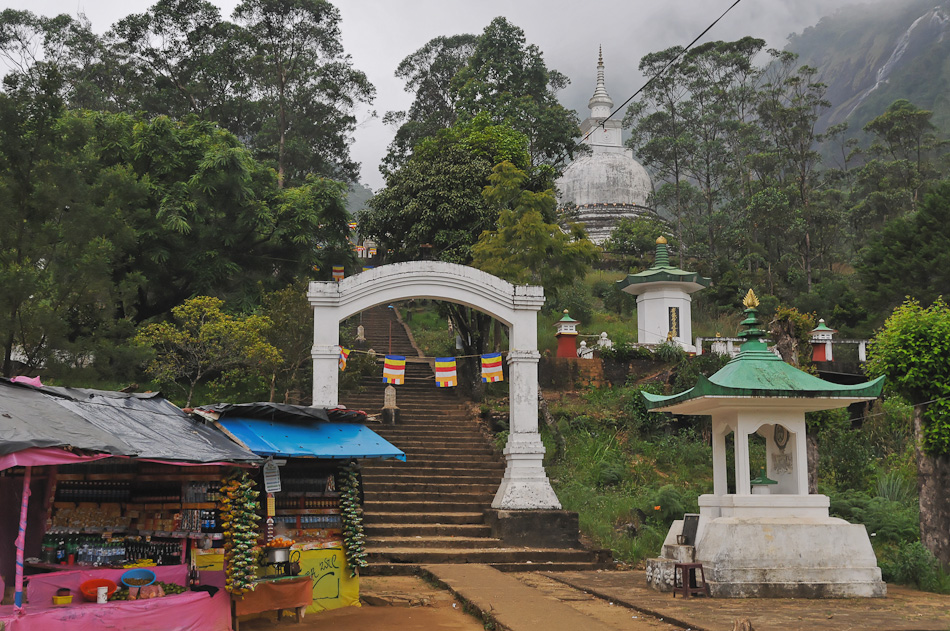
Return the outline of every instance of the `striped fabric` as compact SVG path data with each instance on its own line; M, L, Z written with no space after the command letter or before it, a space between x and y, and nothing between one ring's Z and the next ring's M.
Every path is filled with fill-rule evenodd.
M339 281L343 280L344 276L344 266L333 266L332 271L332 277L334 281Z
M405 380L405 356L393 355L387 355L385 359L383 375L383 382L398 385L403 384Z
M482 381L487 383L503 381L503 374L501 353L486 354L481 356L482 370Z
M339 368L341 371L345 371L347 363L348 357L351 351L348 349L341 347L340 349L339 364Z
M435 361L435 378L438 387L452 387L457 386L457 380L456 359L453 357L437 357Z

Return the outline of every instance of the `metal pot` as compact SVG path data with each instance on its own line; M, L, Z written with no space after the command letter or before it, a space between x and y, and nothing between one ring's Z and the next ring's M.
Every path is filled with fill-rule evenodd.
M268 563L283 563L289 561L290 552L290 548L266 548L266 558Z

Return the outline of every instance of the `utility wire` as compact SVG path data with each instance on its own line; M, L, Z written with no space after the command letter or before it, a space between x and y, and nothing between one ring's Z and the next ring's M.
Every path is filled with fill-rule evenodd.
M604 129L605 122L613 117L625 107L631 101L662 75L688 51L728 13L742 0L736 0L729 7L686 46L677 56L672 59L658 72L652 76L632 95L627 99L604 119L597 125ZM575 146L578 146L588 139L596 127L591 129Z

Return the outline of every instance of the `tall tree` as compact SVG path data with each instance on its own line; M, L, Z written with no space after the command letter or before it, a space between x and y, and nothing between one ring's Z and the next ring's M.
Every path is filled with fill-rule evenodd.
M467 63L472 54L477 39L475 35L465 34L447 37L442 36L432 39L421 48L405 58L396 69L395 76L405 81L405 90L416 94L408 111L390 111L384 117L384 122L398 127L380 168L385 175L402 166L409 158L415 145L425 138L433 136L440 130L451 126L456 122L455 100L450 90L451 80Z
M817 69L807 66L795 67L797 56L791 52L770 50L775 60L768 70L758 109L759 118L771 141L776 155L774 179L785 192L801 223L800 257L807 292L811 291L813 280L813 263L820 253L814 246L813 236L822 222L822 206L817 201L818 166L821 159L816 147L818 118L830 104L825 97L826 86L816 80Z
M950 283L950 179L935 186L925 197L917 213L891 220L868 243L861 251L856 267L865 290L865 300L883 314L896 307L909 295L925 302L933 302L938 296L946 294Z
M556 208L556 198L552 189L536 192L522 188L528 180L527 174L509 162L503 162L495 167L482 194L486 201L499 212L496 229L483 232L473 248L473 266L517 284L529 284L542 285L549 299L556 299L559 292L583 278L590 266L598 257L598 248L588 239L581 225L573 224L568 233L552 220Z
M946 569L950 569L950 530L946 527L950 520L950 364L947 360L947 352L950 347L950 307L939 298L925 309L918 301L910 299L894 311L870 345L867 369L871 376L886 376L885 388L903 397L913 405L913 427L918 474L921 542L937 557Z
M404 166L387 177L387 185L370 202L370 211L359 214L361 234L376 241L384 251L393 251L388 260L415 260L427 257L464 264L471 262L471 250L482 231L494 229L499 211L487 204L481 194L495 164L508 160L523 170L528 168L527 137L505 125L492 125L487 114L481 114L468 123L460 123L420 143Z
M261 94L264 111L253 144L261 154L273 160L278 171L278 186L302 181L308 173L355 181L358 175L358 166L350 157L347 139L356 126L355 110L358 105L371 103L376 92L364 73L354 68L340 41L339 10L325 0L244 0L235 9L234 18L247 29L254 54L251 69L254 85Z
M682 47L673 47L663 51L648 54L641 58L639 69L641 73L654 79L643 90L642 97L628 108L623 120L624 127L631 127L631 135L627 143L637 154L647 167L651 168L656 176L670 184L667 207L675 222L676 233L680 241L678 253L682 260L687 236L684 230L684 220L686 212L682 191L686 178L686 163L688 156L692 153L695 140L689 132L683 105L688 93L687 87L675 73L662 72L682 54Z
M2 351L2 375L12 376L15 356L25 372L34 371L67 347L82 353L84 340L94 336L100 325L112 318L112 304L116 298L110 270L118 254L115 242L122 229L96 201L90 178L98 179L94 155L85 151L84 142L87 131L77 119L63 113L58 80L41 75L36 85L26 85L12 95L0 94L0 221L5 227L0 233L0 347ZM111 181L119 189L121 175Z
M532 165L549 164L561 164L563 160L572 158L577 150L578 122L576 114L557 103L556 93L570 83L567 77L555 70L548 70L539 47L527 44L523 30L498 16L483 30L467 63L451 80L451 90L459 120L466 121L483 112L487 113L495 123L505 123L528 136Z
M144 13L129 15L115 24L107 36L111 48L121 61L119 69L129 79L128 89L136 92L138 108L149 112L177 117L193 114L218 122L239 134L246 132L236 111L249 108L250 89L246 68L250 56L246 34L233 24L223 21L216 6L203 0L160 0Z

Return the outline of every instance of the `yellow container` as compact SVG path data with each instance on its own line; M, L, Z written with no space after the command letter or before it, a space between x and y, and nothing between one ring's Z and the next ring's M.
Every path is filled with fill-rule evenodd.
M64 596L53 596L52 599L54 605L58 605L71 604L73 597L71 594Z

